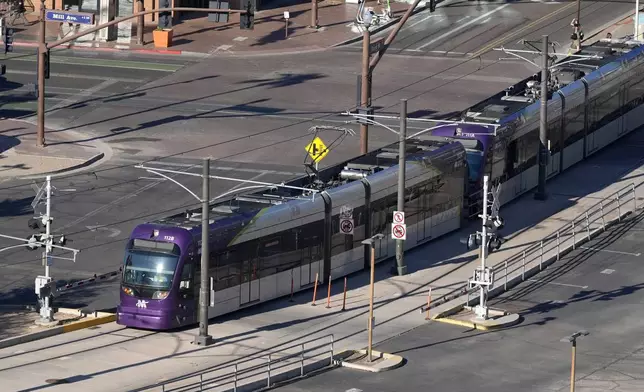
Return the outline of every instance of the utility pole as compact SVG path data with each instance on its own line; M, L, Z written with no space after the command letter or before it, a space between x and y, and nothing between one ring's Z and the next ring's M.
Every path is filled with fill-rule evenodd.
M144 43L144 27L145 29L144 15L139 15L137 18L137 44L139 45L143 45ZM144 5L143 0L138 0L137 3L137 11L140 12L144 11Z
M548 35L543 35L541 80L540 109L540 126L539 139L540 139L538 155L538 189L534 196L535 200L547 200L546 187L546 172L548 160L548 153L547 145L548 141L547 122L548 83Z
M368 345L367 349L368 357L368 361L371 362L372 360L373 327L374 322L373 311L373 305L375 285L375 241L380 240L384 238L383 234L379 233L366 240L362 241L362 244L370 247L371 254L370 269L370 298L368 326Z
M634 38L635 40L639 40L639 14L640 5L639 4L639 0L636 0L635 20L634 23Z
M369 28L371 24L372 18L370 13L367 11L363 17L364 23L362 55L362 65L361 98L361 108L369 112L370 100L369 94L370 90L370 43L370 33ZM368 125L366 122L361 122L360 128L361 155L368 153Z
M399 168L398 181L397 204L397 212L404 212L405 191L406 187L405 185L406 181L405 176L406 172L406 138L407 116L407 100L402 98L401 103L399 142ZM404 240L400 239L396 241L396 251L397 273L400 276L405 275L407 271L407 268L404 262Z
M581 25L580 16L581 0L577 0L577 16L576 18L577 24L575 33L577 38L576 43L576 48L577 50L581 50Z
M38 58L37 80L38 84L37 122L37 146L41 148L45 146L45 95L45 57L47 48L46 47L46 18L45 0L41 0L40 15Z
M318 29L319 25L318 24L318 3L317 5L318 0L311 0L311 7L312 11L311 18L311 23L310 27L314 29Z
M210 198L209 194L210 182L210 159L205 159L203 165L202 188L202 204L201 249L201 266L199 304L199 335L195 337L194 343L201 346L209 346L212 342L212 338L208 333L208 298L209 292L208 288L209 274L209 202Z

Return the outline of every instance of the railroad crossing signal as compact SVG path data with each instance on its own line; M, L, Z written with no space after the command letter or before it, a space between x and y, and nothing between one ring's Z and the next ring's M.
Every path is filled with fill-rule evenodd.
M406 225L404 224L392 224L392 238L396 239L397 240L406 240Z
M312 159L314 163L317 163L323 159L327 155L329 151L327 147L324 143L319 137L315 137L315 139L304 148Z

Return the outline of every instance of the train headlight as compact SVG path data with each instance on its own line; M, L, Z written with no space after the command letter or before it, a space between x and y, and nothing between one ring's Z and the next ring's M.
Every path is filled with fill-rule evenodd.
M134 296L134 294L133 290L127 287L122 287L122 291L126 294L130 296Z
M153 294L152 299L159 299L161 300L167 298L167 297L169 294L169 292L167 291L157 291Z

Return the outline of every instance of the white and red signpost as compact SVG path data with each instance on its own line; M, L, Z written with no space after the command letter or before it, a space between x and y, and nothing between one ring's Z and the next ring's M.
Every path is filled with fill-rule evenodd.
M398 240L406 240L406 235L407 233L405 221L405 216L404 212L398 211L394 211L393 216L393 221L391 227L391 235L393 239Z

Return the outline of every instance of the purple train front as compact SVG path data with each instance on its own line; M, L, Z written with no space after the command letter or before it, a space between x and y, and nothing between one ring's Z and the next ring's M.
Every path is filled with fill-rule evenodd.
M117 322L122 325L155 330L164 330L195 322L195 306L194 275L192 268L196 245L191 232L185 229L160 225L144 224L136 227L132 233L126 248L125 261L121 285L120 302L117 308Z

